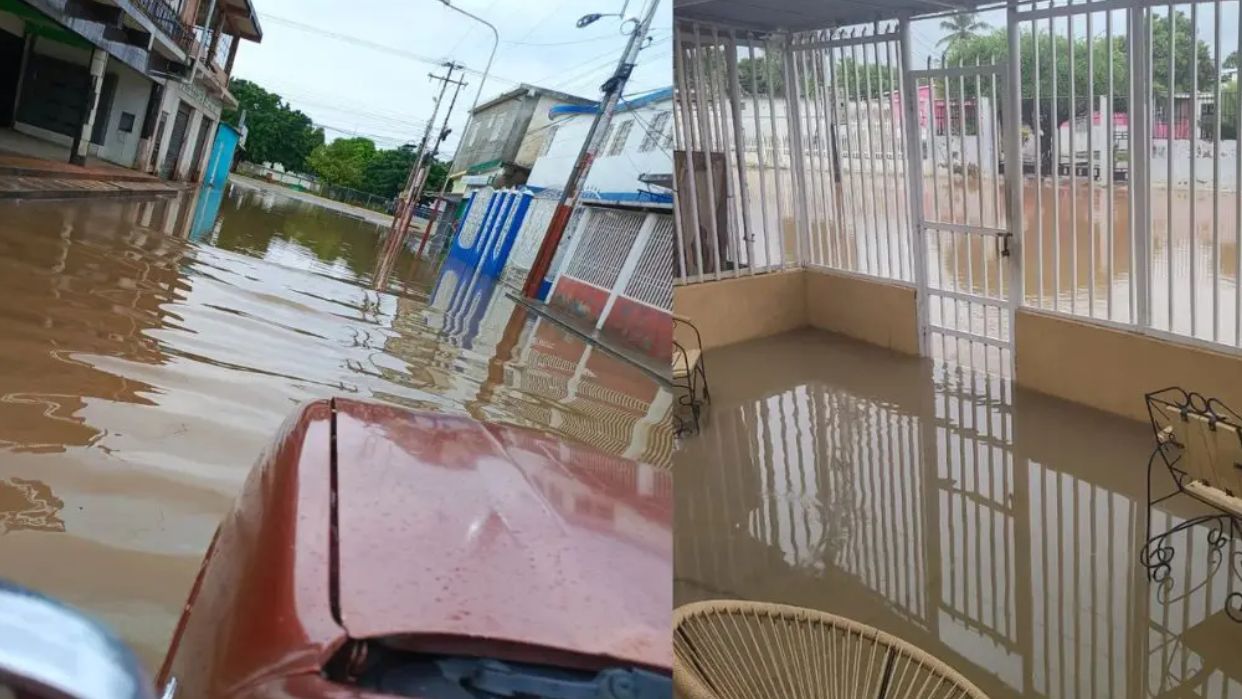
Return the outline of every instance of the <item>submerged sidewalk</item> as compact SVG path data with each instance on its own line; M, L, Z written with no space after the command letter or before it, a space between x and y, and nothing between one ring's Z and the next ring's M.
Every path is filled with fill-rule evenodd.
M150 175L114 165L91 160L87 165L79 166L64 162L0 151L0 199L50 199L172 194L181 190L182 184L161 180Z

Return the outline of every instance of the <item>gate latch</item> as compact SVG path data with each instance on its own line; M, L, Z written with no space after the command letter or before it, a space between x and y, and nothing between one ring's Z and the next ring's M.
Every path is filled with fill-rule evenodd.
M1008 258L1011 254L1010 244L1013 236L1012 233L1006 233L1001 236L1002 240L1002 246L1001 255Z

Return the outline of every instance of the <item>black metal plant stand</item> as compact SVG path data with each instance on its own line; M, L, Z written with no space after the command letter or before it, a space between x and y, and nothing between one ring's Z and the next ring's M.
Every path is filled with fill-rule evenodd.
M1227 565L1230 574L1242 581L1242 551L1229 546L1235 539L1242 543L1242 509L1232 512L1228 505L1238 494L1233 486L1242 480L1242 417L1218 400L1178 388L1169 388L1146 395L1146 400L1157 444L1148 462L1146 540L1140 551L1140 562L1146 568L1149 580L1160 585L1159 595L1164 599L1173 586L1174 536L1200 526L1206 526L1209 562L1208 581L1223 564ZM1213 509L1212 513L1189 518L1160 533L1152 534L1154 506L1179 495L1185 495ZM1209 454L1193 453L1207 446L1202 434L1205 429L1212 439L1222 434L1222 441L1229 446L1234 438L1238 439L1237 451ZM1153 496L1153 480L1159 469L1157 463L1164 463L1175 487L1173 491L1157 496ZM1242 623L1242 592L1230 590L1225 599L1225 611L1231 620ZM1240 458L1234 462L1219 462L1232 455Z

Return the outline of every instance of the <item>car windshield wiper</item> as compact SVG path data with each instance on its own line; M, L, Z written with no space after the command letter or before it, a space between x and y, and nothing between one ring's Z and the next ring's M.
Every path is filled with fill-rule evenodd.
M444 677L462 686L491 697L535 697L541 699L672 699L671 677L639 668L608 668L593 674L584 672L505 662L491 659L463 658L441 658L436 663Z

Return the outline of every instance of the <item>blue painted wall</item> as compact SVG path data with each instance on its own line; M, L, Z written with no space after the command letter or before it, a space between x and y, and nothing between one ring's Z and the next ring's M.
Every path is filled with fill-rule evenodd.
M214 187L221 187L227 182L240 136L239 132L232 126L223 123L218 126L218 132L214 144L208 166L205 171L203 184Z

